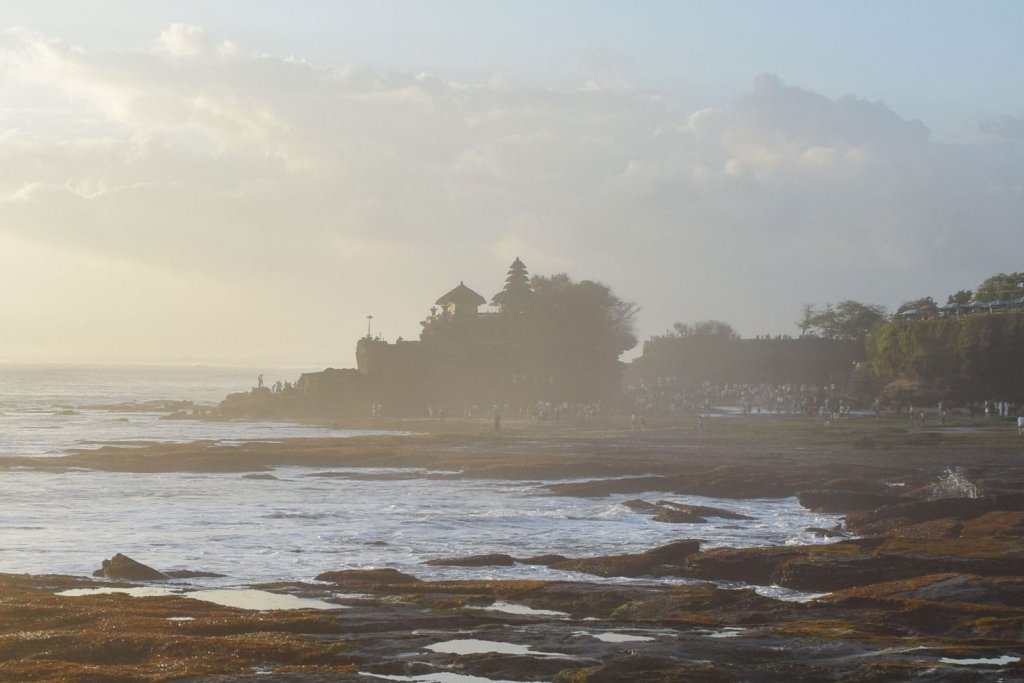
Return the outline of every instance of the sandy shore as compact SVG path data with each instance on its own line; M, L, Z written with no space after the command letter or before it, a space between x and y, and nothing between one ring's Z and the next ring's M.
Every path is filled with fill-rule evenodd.
M556 565L579 573L576 582L485 581L423 582L412 576L373 571L329 573L300 584L279 584L259 588L324 601L338 609L246 610L175 594L151 597L105 594L75 597L56 594L69 588L140 585L115 578L0 576L0 681L326 681L435 680L571 681L1012 680L1024 677L1024 442L1011 426L984 422L923 427L896 420L858 419L831 424L809 419L754 416L706 420L701 434L692 420L651 424L648 432L630 432L624 423L541 424L507 421L496 435L488 421L398 421L346 426L405 430L415 435L250 443L231 447L202 443L81 451L59 459L0 458L0 467L77 468L140 472L179 471L261 473L278 466L417 468L468 478L582 480L551 487L563 495L602 496L614 491L635 494L637 507L676 527L681 540L704 511L660 500L666 493L734 498L799 496L804 506L846 514L844 528L819 530L832 540L816 546L702 550L696 542L675 544L636 555L582 558L448 558L452 562L478 566L512 561ZM804 603L774 599L754 590L759 585L821 594ZM596 577L634 577L629 583L607 584Z

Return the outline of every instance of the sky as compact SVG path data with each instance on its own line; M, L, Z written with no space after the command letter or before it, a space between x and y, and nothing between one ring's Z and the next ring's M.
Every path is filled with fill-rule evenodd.
M353 366L355 340L368 329L386 339L415 338L435 299L462 281L490 300L517 255L534 274L598 280L641 308L635 323L641 341L677 323L721 319L745 336L795 334L802 308L852 299L894 309L904 301L973 288L992 273L1024 271L1024 94L1020 73L1024 2L719 0L685 2L307 1L3 0L0 14L0 362L195 363L319 368Z

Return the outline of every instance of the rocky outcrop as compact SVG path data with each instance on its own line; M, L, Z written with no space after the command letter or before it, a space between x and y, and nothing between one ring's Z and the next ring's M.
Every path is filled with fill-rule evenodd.
M1019 513L1024 512L1024 495L1001 495L997 496L974 498L949 498L934 500L919 500L883 506L869 511L853 512L847 516L846 523L847 528L860 535L905 535L919 525L942 520L952 520L956 522L962 522L975 519L992 512L1004 512Z
M696 554L686 559L680 570L680 574L702 579L735 581L763 585L777 585L809 592L827 592L930 574L956 573L995 577L1018 575L1024 563L1024 549L1016 538L987 538L985 543L964 539L861 539L823 545L738 549L722 548Z
M830 513L845 513L857 511L870 511L886 505L891 505L906 501L908 499L889 493L882 493L867 491L855 491L840 489L815 489L797 492L797 498L802 506L812 511Z
M110 559L102 561L102 567L94 572L92 576L133 581L166 580L171 577L120 553Z
M497 554L488 554L469 556L457 558L445 558L430 560L424 563L431 566L447 566L470 567L497 566L510 566L515 564L516 560L509 555L495 553Z
M381 568L379 569L364 569L329 571L322 573L315 577L315 580L331 583L339 586L354 587L360 587L380 585L395 585L419 583L420 579L392 568Z
M752 520L753 518L745 515L720 508L705 506L691 505L662 500L652 503L643 500L635 499L626 501L623 505L637 512L650 515L658 521L670 523L706 523L709 518L715 518L735 520Z
M567 560L550 564L552 568L596 575L606 577L629 577L671 575L674 571L665 569L676 566L686 558L699 551L700 542L696 540L680 540L642 553L615 555Z

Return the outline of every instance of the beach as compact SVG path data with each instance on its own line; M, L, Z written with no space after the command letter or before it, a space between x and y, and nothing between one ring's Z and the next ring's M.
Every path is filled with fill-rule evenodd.
M418 564L353 566L351 554L338 555L338 566L313 565L281 580L222 587L225 592L259 591L318 601L281 608L262 593L245 593L241 607L206 601L221 563L197 554L192 567L106 545L94 548L93 570L119 552L176 578L141 581L82 573L11 572L2 576L3 680L146 681L367 681L902 680L1008 680L1022 673L1020 636L1024 623L1024 496L1024 447L1012 425L966 421L924 428L902 420L859 418L827 423L813 418L752 416L709 419L700 434L693 419L650 423L644 432L630 430L627 420L592 423L505 422L497 434L487 420L403 420L345 424L350 429L401 431L402 435L284 439L229 444L212 441L82 449L57 457L0 459L4 472L107 473L160 476L217 474L235 482L287 485L275 475L293 468L373 485L395 481L457 482L542 486L545 495L601 503L614 498L616 514L629 514L639 529L667 530L632 543L571 545L531 544L529 533L511 545L493 543L432 549L433 559ZM827 521L777 544L739 547L707 541L707 529L758 524L745 518L769 514L747 503L789 501ZM160 589L144 597L112 592L59 595L73 589L137 589Z

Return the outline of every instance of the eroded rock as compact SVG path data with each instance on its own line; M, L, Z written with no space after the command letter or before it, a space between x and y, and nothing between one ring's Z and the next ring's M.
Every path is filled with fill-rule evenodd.
M337 585L344 586L391 585L402 584L419 583L421 580L414 576L404 573L392 568L382 568L378 569L361 569L330 571L322 573L314 578L318 581L330 582Z
M551 564L552 568L591 574L606 577L618 576L623 577L654 576L675 573L671 571L666 572L666 566L677 566L686 558L699 551L700 540L681 540L641 553L605 556L588 558L572 559Z
M462 557L458 558L442 558L427 561L425 564L432 566L448 566L471 567L496 566L510 566L515 564L517 560L506 554L494 553Z
M144 581L151 580L168 580L169 576L118 552L112 559L103 560L101 568L93 572L93 576L115 579Z

